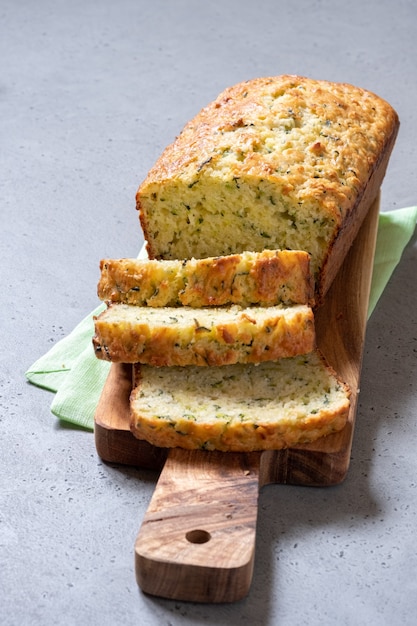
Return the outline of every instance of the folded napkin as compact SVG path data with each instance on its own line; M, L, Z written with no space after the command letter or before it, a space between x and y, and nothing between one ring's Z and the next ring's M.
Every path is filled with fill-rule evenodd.
M43 356L38 359L26 372L26 377L31 383L55 393L50 412L62 420L92 431L94 425L94 414L101 392L109 371L110 363L97 359L92 348L92 339L94 332L93 317L106 307L102 304L84 318L69 335L58 342ZM374 309L402 254L405 247L413 235L417 219L417 206L380 213L368 315L368 319ZM140 258L144 256L142 248Z

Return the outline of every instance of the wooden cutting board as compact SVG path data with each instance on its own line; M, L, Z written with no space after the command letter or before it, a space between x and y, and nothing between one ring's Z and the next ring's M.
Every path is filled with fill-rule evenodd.
M274 483L314 486L328 486L340 483L348 471L359 389L360 375L379 211L379 196L372 205L356 239L326 297L325 303L316 313L317 345L338 374L352 388L351 407L348 423L342 431L321 439L314 443L285 450L250 453L232 453L160 449L135 438L130 432L129 403L132 381L131 365L112 364L95 416L95 441L98 454L105 461L162 471L135 543L136 580L145 593L173 599L200 602L233 602L245 596L249 591L253 570L259 488L267 484Z

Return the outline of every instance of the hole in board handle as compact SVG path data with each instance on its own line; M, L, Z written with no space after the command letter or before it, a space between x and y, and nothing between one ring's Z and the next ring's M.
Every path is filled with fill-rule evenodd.
M198 544L202 544L208 542L211 538L211 537L210 533L204 530L198 529L194 529L196 530L188 531L185 536L187 540L191 543Z

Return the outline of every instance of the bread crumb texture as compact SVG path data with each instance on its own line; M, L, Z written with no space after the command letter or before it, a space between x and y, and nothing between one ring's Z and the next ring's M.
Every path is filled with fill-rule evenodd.
M242 308L237 306L200 308L184 307L142 307L124 304L113 304L95 319L95 333L93 343L97 357L106 360L129 363L143 363L159 367L180 365L216 366L237 363L253 363L289 357L313 351L315 344L314 316L311 307L304 305Z
M177 260L103 259L100 264L101 273L98 288L98 297L104 301L156 307L173 306L188 306L197 307L236 304L242 306L259 305L264 306L302 304L312 304L314 300L313 278L310 269L310 256L306 251L266 250L261 252L246 251L240 254L199 259Z
M131 430L135 436L157 446L226 451L249 451L284 448L311 442L342 429L348 419L350 390L336 376L333 370L326 365L320 353L316 350L309 354L256 365L232 365L208 368L188 367L167 367L159 368L135 365L135 384L131 396Z
M255 79L228 88L188 123L175 141L166 148L138 190L136 200L150 258L181 259L225 255L246 250L281 249L303 250L311 254L313 275L317 281L340 229L348 219L397 128L398 118L391 106L375 94L354 86L294 76L281 76Z

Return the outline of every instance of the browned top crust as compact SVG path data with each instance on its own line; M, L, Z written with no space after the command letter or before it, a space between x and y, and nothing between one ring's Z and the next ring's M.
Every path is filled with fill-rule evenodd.
M190 179L205 168L213 170L223 157L223 150L230 145L232 133L234 143L238 141L243 159L235 162L229 162L231 176L254 174L274 178L289 193L294 192L299 200L319 195L323 207L333 213L336 203L342 216L351 206L359 189L365 184L386 143L398 126L398 117L391 105L370 91L344 83L337 83L290 75L249 80L226 89L186 125L176 141L167 147L161 157L149 172L143 184L157 184L179 174ZM282 122L285 131L306 125L306 116L313 116L320 126L320 140L309 144L308 137L291 142L280 150L267 151L268 136L275 126ZM257 129L262 121L267 136L261 137Z
M150 258L169 259L214 256L268 248L304 249L311 254L316 287L323 292L327 289L381 184L399 125L398 116L390 104L370 91L344 83L337 83L290 75L251 79L226 89L187 124L177 139L166 148L138 190L136 200ZM330 278L322 277L325 269Z
M183 305L197 307L235 304L246 306L254 304L268 306L279 304L313 304L314 288L310 267L310 257L305 251L275 250L265 250L259 253L251 252L225 256L186 260L112 259L103 259L100 264L101 274L97 291L100 299L110 302L119 302L142 306L178 306Z

